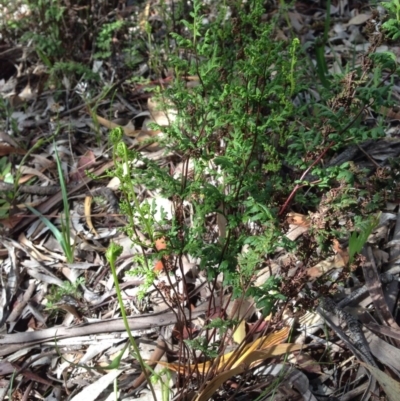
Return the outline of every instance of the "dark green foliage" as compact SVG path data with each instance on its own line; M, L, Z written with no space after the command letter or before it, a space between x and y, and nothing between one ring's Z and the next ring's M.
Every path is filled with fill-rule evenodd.
M198 258L200 267L205 270L211 282L222 272L225 285L233 288L233 296L253 295L262 312L268 314L279 299L280 279L275 277L257 289L253 286L256 270L263 265L266 255L274 253L278 247L293 247L289 240L283 240L277 213L296 182L284 169L303 172L328 148L332 152L369 138L376 138L384 134L380 126L372 130L363 123L361 116L366 106L379 107L390 104L390 87L377 78L390 61L390 57L372 57L362 68L350 69L339 76L324 74L330 85L319 85L307 70L307 62L297 39L287 42L275 39L276 20L264 21L263 1L253 0L246 6L234 1L230 3L231 16L227 18L227 8L221 5L214 20L203 24L204 5L199 1L195 1L189 18L179 22L185 28L179 32L170 32L168 40L173 50L167 54L166 67L174 71L174 79L168 88L158 93L158 98L166 113L174 109L175 119L168 127L159 127L165 134L162 144L179 155L184 166L193 165L192 174L171 175L170 169L144 158L139 153L129 152L117 139L113 141L120 157L126 154L126 163L117 167L115 174L120 177L127 201L123 203L124 213L133 216L132 203L136 205L135 214L139 213L139 227L151 240L156 232L167 239L169 251L179 258L186 253ZM358 178L347 163L323 169L318 163L312 171L315 190L308 194L298 191L295 201L310 210L317 206L323 192L339 182L354 185ZM130 190L133 184L157 191L163 197L173 200L176 215L160 223L153 221L149 206L139 206ZM333 214L341 208L357 210L358 189L348 189L330 205ZM331 225L318 234L322 240L341 233L333 218ZM318 91L318 99L303 102L300 97L311 88ZM198 85L188 88L185 80L192 75L198 77ZM190 206L192 214L190 224L184 220L184 209ZM216 216L220 220L219 235L212 230ZM127 229L134 241L138 242L133 226ZM156 70L161 68L158 60Z

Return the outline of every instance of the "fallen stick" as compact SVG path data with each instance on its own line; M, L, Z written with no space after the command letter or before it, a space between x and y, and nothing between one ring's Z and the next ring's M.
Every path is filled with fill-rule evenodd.
M124 332L125 328L123 320L119 319L110 319L98 322L90 323L85 323L79 326L67 327L55 327L33 332L16 333L0 335L0 356L8 355L22 348L40 344L47 341L63 339L78 336L91 335L105 333ZM178 313L164 311L153 314L139 315L128 318L129 326L131 330L142 330L174 324L178 321ZM185 311L186 318L195 318L205 313L209 306L207 302L200 306L194 311Z

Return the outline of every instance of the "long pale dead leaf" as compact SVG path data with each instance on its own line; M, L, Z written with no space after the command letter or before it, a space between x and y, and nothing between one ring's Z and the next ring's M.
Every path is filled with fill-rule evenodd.
M91 233L93 233L97 238L98 234L93 225L91 217L91 209L92 197L90 196L86 196L84 202L84 213L86 222Z
M317 278L321 276L330 272L331 270L346 267L345 262L340 254L336 254L334 257L330 257L320 262L316 265L307 269L306 274L312 278Z
M152 120L148 122L154 122L162 127L171 125L170 123L174 122L176 118L177 112L173 105L165 99L163 101L159 99L153 97L148 99L147 106L150 113L151 119Z
M380 282L379 275L372 251L372 247L368 246L364 248L362 254L366 256L366 260L362 266L366 285L376 310L382 317L385 323L389 326L394 328L399 329L399 327L392 314L385 299L381 283Z
M378 333L395 339L400 340L400 329L397 329L392 327L382 326L375 323L370 323L365 325L368 329L376 333Z
M365 330L365 334L367 342L369 343L369 347L372 354L376 358L385 366L388 366L394 368L394 371L400 371L400 349L390 344L367 330Z
M100 116L96 115L97 121L103 126L109 129L113 129L119 127L123 129L125 135L131 137L137 137L138 142L142 142L149 137L158 135L162 132L159 130L136 130L132 123L128 123L127 125L123 126L106 119Z
M376 379L379 383L385 392L389 400L390 401L398 401L400 392L400 383L392 378L382 371L372 366L362 362L359 363L366 367Z
M268 348L281 343L287 338L290 328L284 328L279 331L260 338L247 345L243 348L240 348L234 351L225 354L219 359L217 371L223 371L227 366L228 363L231 368L235 368L241 364L248 356L256 350L260 350ZM213 367L214 361L207 361L203 363L193 364L188 367L178 363L168 363L160 361L159 364L168 368L173 371L183 373L189 369L198 371L203 374Z
M109 129L113 129L119 127L123 129L125 135L131 136L133 134L137 132L139 134L140 130L135 130L135 128L131 125L133 124L127 124L126 126L122 126L122 127L118 124L104 118L96 114L96 118L99 123L103 126Z
M236 367L245 361L249 354L251 354L256 350L260 350L268 348L275 345L279 344L286 339L289 333L290 329L288 326L279 331L260 338L254 341L248 346L245 348L243 353L237 358L236 356L237 352L232 352L236 355L232 359L235 361L232 366ZM221 363L218 367L221 368Z
M355 25L359 25L363 24L368 21L371 17L371 15L367 14L358 14L349 20L347 24L343 24L346 26Z
M196 401L207 401L223 383L231 377L242 373L249 368L251 364L260 361L276 356L300 350L304 346L293 344L279 344L264 350L253 351L247 354L240 364L235 364L237 366L230 370L219 374L210 381L204 390L196 399Z
M219 232L219 242L223 245L224 245L226 237L226 230L228 222L224 214L223 215L224 209L224 207L222 203L219 207L219 211L216 216L217 218L217 224Z
M111 371L105 375L100 377L100 379L93 383L87 386L78 394L71 399L71 401L93 401L97 400L100 395L104 395L104 392L110 384L112 384L117 377L124 371L116 369Z

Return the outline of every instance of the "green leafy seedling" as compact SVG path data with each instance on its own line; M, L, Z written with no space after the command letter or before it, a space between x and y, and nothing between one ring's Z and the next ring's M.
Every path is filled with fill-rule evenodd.
M70 217L70 213L66 183L65 182L61 165L57 150L56 149L55 155L56 157L57 167L62 195L63 204L64 208L64 216L65 217L61 216L61 231L48 219L35 209L28 205L25 206L34 214L39 217L42 222L46 225L53 234L57 241L60 243L66 257L68 263L73 263L74 259L74 246L71 241Z
M385 30L389 38L393 40L397 40L400 36L400 0L394 0L387 2L381 2L380 5L385 8L388 12L390 18L382 24L383 29Z
M349 263L351 264L353 261L356 253L360 253L367 240L369 236L377 225L378 225L379 221L380 213L379 215L374 216L362 225L359 232L355 231L351 234L349 241Z
M47 297L47 301L46 308L49 309L57 308L56 304L61 301L64 296L71 296L74 298L81 298L82 294L81 295L80 287L84 285L85 281L83 277L80 277L72 283L68 281L63 282L62 286L52 286Z
M52 233L58 242L60 243L66 257L68 263L73 263L74 258L73 255L73 248L70 243L70 242L66 240L65 235L48 219L35 209L28 205L25 205L28 209L40 219Z
M68 200L68 195L66 185L63 174L61 163L56 147L55 148L55 153L60 184L62 195L63 205L64 207L65 219L61 218L62 230L62 234L66 248L68 249L67 259L69 263L73 263L73 254L74 248L71 243L70 216L70 212Z

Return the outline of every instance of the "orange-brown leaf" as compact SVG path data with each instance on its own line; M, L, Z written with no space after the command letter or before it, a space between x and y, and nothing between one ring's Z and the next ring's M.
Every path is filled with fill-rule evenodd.
M4 142L0 142L0 157L9 155L10 154L17 154L22 155L26 154L26 151L24 149L16 148Z

